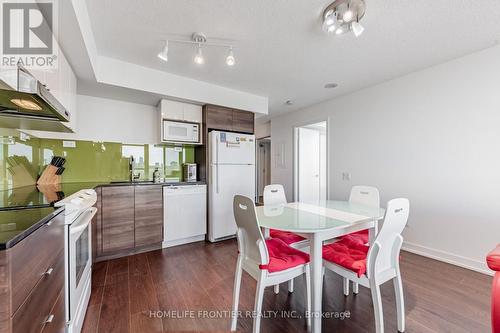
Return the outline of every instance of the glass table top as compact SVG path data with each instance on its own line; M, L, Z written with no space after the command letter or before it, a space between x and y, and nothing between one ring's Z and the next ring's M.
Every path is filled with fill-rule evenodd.
M370 220L378 220L383 218L384 214L384 209L378 208L373 208L344 201L338 201L326 200L314 204L300 203L290 203L286 205L276 206L261 206L256 208L258 220L261 227L301 233L313 232L330 229L350 226L356 223L361 223Z

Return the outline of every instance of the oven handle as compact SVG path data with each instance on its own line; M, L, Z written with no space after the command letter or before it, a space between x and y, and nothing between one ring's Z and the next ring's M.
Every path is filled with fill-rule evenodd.
M90 223L92 219L97 212L97 208L93 207L92 207L81 216L80 220L84 220L84 222L80 222L75 226L72 225L70 228L70 235L74 235L79 233L85 229ZM90 213L90 215L87 219L87 214L88 216Z

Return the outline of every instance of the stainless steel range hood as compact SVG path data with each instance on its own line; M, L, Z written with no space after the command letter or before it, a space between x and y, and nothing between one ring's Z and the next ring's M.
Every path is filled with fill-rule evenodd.
M24 68L20 66L13 70L5 71L0 74L0 127L5 128L11 128L27 130L35 130L61 132L73 132L70 128L65 125L70 119L70 114L58 100L52 95L47 87L36 79Z

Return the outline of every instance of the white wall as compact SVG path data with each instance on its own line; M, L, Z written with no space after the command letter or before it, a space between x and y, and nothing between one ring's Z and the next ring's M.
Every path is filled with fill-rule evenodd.
M76 133L71 134L29 131L37 137L50 138L84 140L103 141L144 144L151 143L159 143L159 114L157 108L152 106L96 97L82 95L78 95L77 100L78 118L77 122Z
M361 184L377 186L381 192L383 202L396 197L408 197L411 202L409 226L404 232L406 249L477 270L488 272L484 260L485 256L500 240L500 45L462 58L409 75L286 115L271 119L271 129L273 157L272 182L284 184L290 201L293 193L293 139L293 126L329 119L329 194L332 199L347 199L351 186ZM274 162L279 147L284 144L285 167ZM342 181L341 172L351 172L351 181Z
M255 136L257 139L269 137L271 134L271 125L270 121L264 122L255 121Z

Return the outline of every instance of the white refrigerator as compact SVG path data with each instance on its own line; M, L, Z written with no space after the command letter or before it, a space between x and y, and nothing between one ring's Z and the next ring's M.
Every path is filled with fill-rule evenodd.
M237 229L233 213L233 197L238 194L246 196L254 200L255 195L255 136L244 134L215 131L209 133L208 147L209 145L209 168L208 172L209 176L208 217L209 221L208 226L208 235L209 241L213 242L229 238L234 237Z

